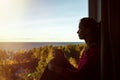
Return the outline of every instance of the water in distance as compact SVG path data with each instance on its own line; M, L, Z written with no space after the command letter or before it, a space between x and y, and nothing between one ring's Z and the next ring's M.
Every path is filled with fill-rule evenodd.
M12 51L20 50L24 49L29 50L33 48L37 48L43 46L51 45L56 46L60 46L72 44L84 44L84 42L0 42L0 49L5 50L14 50Z

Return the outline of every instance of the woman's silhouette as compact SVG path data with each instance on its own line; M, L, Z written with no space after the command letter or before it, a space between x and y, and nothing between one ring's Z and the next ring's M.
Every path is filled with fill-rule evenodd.
M82 54L78 67L79 68L75 68L65 59L64 54L65 53L61 50L55 50L55 53L56 55L54 59L49 62L51 63L49 63L47 68L42 77L41 80L100 80L100 26L99 26L100 24L96 22L93 18L86 17L81 19L79 24L79 28L77 32L80 39L84 39L86 43L87 46L86 47ZM50 73L50 74L47 73L51 72Z

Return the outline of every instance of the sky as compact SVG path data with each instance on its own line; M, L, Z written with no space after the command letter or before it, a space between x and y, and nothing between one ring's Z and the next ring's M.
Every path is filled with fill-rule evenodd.
M88 0L0 0L0 42L79 42L84 40L80 40L77 34L78 26L80 19L88 16Z

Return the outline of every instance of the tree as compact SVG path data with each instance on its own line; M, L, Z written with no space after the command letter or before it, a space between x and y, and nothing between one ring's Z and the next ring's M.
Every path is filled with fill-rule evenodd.
M5 50L0 50L0 64L2 64L2 65L6 62L7 56L7 54Z

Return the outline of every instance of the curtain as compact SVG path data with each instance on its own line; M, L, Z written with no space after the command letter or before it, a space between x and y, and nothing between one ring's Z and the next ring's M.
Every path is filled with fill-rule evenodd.
M101 36L102 34L101 39L101 53L102 51L101 56L101 80L120 80L119 72L120 68L119 70L120 67L119 64L120 66L120 50L119 52L120 48L119 50L120 44L120 10L119 12L120 8L119 0L101 0L102 4L101 2Z

